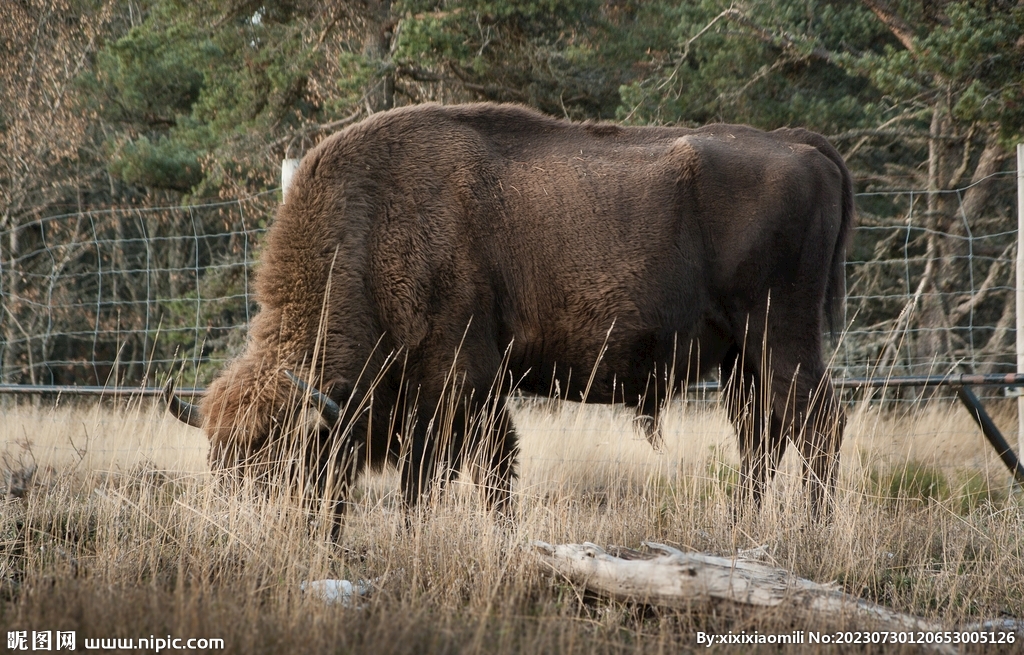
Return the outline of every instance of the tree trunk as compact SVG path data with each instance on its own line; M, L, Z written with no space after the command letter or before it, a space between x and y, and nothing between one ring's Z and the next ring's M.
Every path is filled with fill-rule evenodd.
M367 102L370 113L387 110L393 108L395 85L394 73L390 69L393 22L391 15L391 0L381 0L374 5L364 41L364 54L369 62L376 65L379 70L385 71L380 81L367 94Z
M14 376L17 364L16 350L14 344L18 334L13 315L15 314L15 301L18 291L18 287L14 253L17 253L17 233L12 219L5 222L10 231L8 237L7 244L0 244L0 294L3 306L0 310L0 327L2 327L3 347L0 362L0 382L11 383L17 382ZM3 246L7 245L6 252Z
M947 361L951 349L947 331L943 328L950 324L939 295L943 288L939 281L951 277L956 277L948 240L942 236L949 230L948 199L941 193L948 178L949 159L946 139L950 125L948 111L943 100L938 100L934 108L930 130L925 227L927 228L928 256L939 260L929 263L937 268L922 296L918 325L923 330L916 340L916 352L912 354L920 367L911 374L938 374L946 371L936 370L935 363Z

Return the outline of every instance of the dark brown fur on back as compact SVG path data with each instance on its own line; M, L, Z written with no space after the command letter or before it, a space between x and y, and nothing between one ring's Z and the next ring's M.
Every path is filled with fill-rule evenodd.
M455 470L463 453L486 447L493 502L504 504L516 462L515 436L501 400L513 388L546 395L556 382L564 399L627 403L656 418L659 402L687 382L718 370L730 383L726 401L739 433L745 480L756 499L790 437L800 445L821 505L833 479L843 421L822 363L821 336L825 326L838 327L844 295L843 260L852 220L852 184L841 158L823 137L795 128L767 133L745 126L713 125L698 129L572 124L514 105L477 104L461 106L421 105L375 115L327 139L304 158L262 251L257 283L260 311L253 321L247 350L212 385L202 407L217 466L243 461L265 446L302 400L282 372L293 369L347 406L346 433L320 431L318 438L348 457L346 481L364 465L402 460L405 497L414 503L438 463ZM436 426L445 406L451 408L454 446L440 452ZM485 427L472 426L490 396L497 418Z

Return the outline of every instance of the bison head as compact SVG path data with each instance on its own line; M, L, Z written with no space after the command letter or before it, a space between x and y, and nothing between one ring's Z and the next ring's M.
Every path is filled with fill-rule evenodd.
M210 442L209 459L212 471L238 479L249 474L258 482L276 485L283 481L311 495L322 497L329 482L344 483L350 481L355 450L342 428L343 406L349 394L349 386L340 380L325 386L326 392L322 392L287 369L252 363L243 357L232 365L210 385L200 407L184 401L175 394L173 379L165 385L164 396L169 412L186 424L203 429Z

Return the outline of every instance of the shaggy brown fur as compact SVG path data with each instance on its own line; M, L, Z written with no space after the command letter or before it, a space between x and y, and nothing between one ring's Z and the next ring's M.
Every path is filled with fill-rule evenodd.
M713 125L695 129L569 123L513 105L428 105L382 112L331 137L305 156L263 249L256 286L261 310L252 323L248 348L212 384L201 408L217 468L274 457L276 440L294 447L295 433L281 430L304 401L282 373L291 368L344 405L345 418L333 429L309 425L300 430L309 468L336 476L338 500L361 467L401 461L405 499L413 504L436 473L444 480L464 463L463 454L482 452L491 502L504 506L514 474L517 443L503 401L512 388L547 395L556 383L563 399L625 403L656 419L659 402L688 382L718 370L729 383L726 402L739 434L745 488L758 500L791 437L802 449L814 508L822 509L834 480L844 420L822 362L821 332L841 319L845 290L843 263L853 215L851 179L842 159L823 137L796 128L764 132L745 126Z

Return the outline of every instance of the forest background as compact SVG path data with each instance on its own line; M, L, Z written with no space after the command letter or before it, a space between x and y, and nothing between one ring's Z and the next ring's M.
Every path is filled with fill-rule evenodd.
M211 0L15 0L0 5L0 382L104 384L153 382L180 349L197 351L197 360L229 357L244 340L244 320L254 308L243 290L252 245L237 235L272 223L281 159L300 157L324 137L376 111L430 101L449 103L489 100L527 104L555 116L646 124L700 125L718 120L762 127L801 126L826 134L845 156L860 192L921 189L918 199L882 195L859 199L860 225L900 226L913 214L918 223L905 239L859 233L850 259L877 261L896 251L915 253L915 322L949 329L924 331L899 355L891 338L856 345L877 363L932 362L971 343L970 372L989 372L1013 365L1013 260L1017 241L1012 184L999 183L1014 166L1011 150L1024 136L1024 3L1010 0L777 0L770 2L583 0L395 0ZM864 324L887 324L894 332L909 319L904 300L853 312ZM249 198L247 225L237 226L238 214L222 210L142 213L142 209L203 204ZM861 296L887 297L885 267L851 272L851 289ZM74 273L98 268L119 273L117 287L94 294L95 275L76 277ZM141 244L165 237L166 247L145 250L146 270L197 271L155 279L141 269ZM964 253L971 230L1002 235ZM205 234L204 249L171 236ZM126 310L145 301L146 321ZM137 365L116 369L119 357Z

